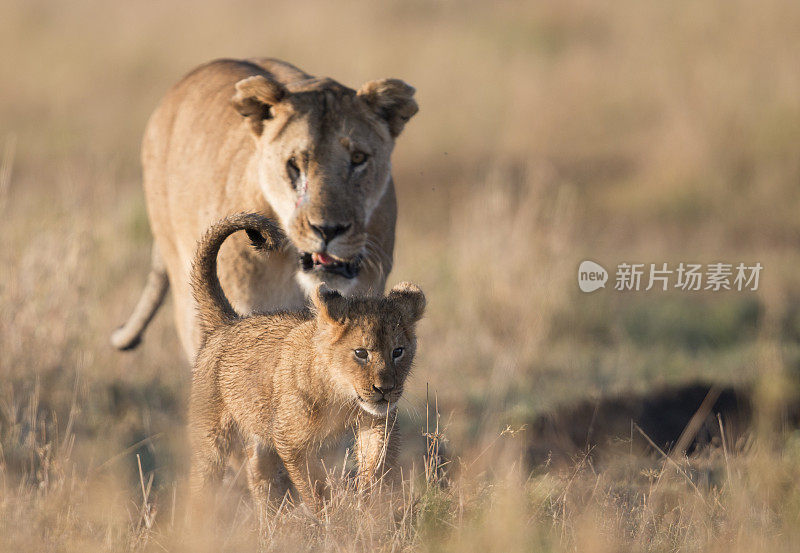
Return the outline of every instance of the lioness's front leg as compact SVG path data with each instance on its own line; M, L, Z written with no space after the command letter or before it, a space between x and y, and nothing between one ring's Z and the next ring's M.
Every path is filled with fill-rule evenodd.
M377 481L387 476L391 483L399 478L398 471L395 466L398 448L398 437L396 427L397 413L394 411L383 418L378 418L363 414L358 418L357 437L358 483L360 489L364 490L374 485Z

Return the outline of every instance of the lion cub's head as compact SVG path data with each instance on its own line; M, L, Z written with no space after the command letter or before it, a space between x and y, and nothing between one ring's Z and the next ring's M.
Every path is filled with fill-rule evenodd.
M341 291L349 291L366 257L388 255L370 248L367 232L373 213L387 189L390 178L390 158L395 139L418 108L413 96L415 89L397 78L368 82L357 91L329 79L311 79L284 85L261 74L236 82L232 104L246 119L256 143L259 181L264 196L275 211L289 238L299 252L299 280L309 292L322 281Z
M423 293L416 285L405 282L394 287L386 297L360 297L346 298L322 283L311 296L317 312L317 331L315 347L320 360L328 366L340 395L357 401L363 410L375 416L384 416L397 406L416 351L416 323L422 318L426 301Z

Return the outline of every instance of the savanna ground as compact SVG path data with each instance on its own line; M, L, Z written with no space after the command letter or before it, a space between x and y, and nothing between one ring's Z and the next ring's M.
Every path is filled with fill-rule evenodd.
M798 388L800 321L800 216L800 5L789 0L730 1L402 2L131 2L6 0L0 8L0 549L8 551L246 550L393 551L796 551L800 542L800 437L781 410ZM393 283L405 278L421 284L429 299L417 367L403 410L405 488L398 509L354 495L341 482L321 523L286 503L259 523L235 479L229 489L227 516L214 528L184 530L180 510L187 455L183 431L190 372L180 352L167 303L135 352L120 354L108 346L109 331L124 320L139 294L147 271L150 237L139 178L138 145L147 117L167 87L196 64L220 56L272 55L353 86L374 78L397 75L416 86L421 110L399 141L394 164L401 208ZM558 462L529 454L538 446L537 417L577 402L647 393L700 380L750 389L755 403L750 432L685 455L681 446L668 457L630 423L601 458L585 448ZM578 292L575 272L585 257L613 268L618 262L761 262L764 268L758 292ZM446 454L425 459L425 423Z

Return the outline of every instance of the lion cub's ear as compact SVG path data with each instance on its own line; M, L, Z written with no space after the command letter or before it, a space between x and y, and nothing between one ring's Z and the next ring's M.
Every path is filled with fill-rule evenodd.
M263 131L263 120L272 118L271 107L285 99L289 94L287 90L282 84L261 75L255 75L239 81L235 84L236 91L231 101L235 109L243 116L248 118L253 131L258 137Z
M331 289L324 283L320 283L311 297L313 303L317 310L319 316L328 322L335 323L342 323L346 319L347 313L347 301L338 291Z
M413 97L416 89L399 79L382 79L365 83L356 94L374 111L382 118L387 121L391 135L397 137L403 129L405 124L418 110L418 106Z
M387 297L387 299L399 309L407 323L414 323L420 320L423 316L426 305L426 299L421 289L413 283L407 282L402 282L392 288Z

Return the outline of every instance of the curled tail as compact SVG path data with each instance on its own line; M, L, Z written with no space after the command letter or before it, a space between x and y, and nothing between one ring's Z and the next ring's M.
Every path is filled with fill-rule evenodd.
M191 283L194 299L197 305L200 326L203 340L213 329L236 320L238 316L227 299L221 287L217 273L217 257L219 250L226 238L235 232L245 230L254 246L258 249L267 251L278 248L283 241L283 234L279 228L272 220L258 214L240 213L228 217L213 225L205 234L198 244L191 272Z

